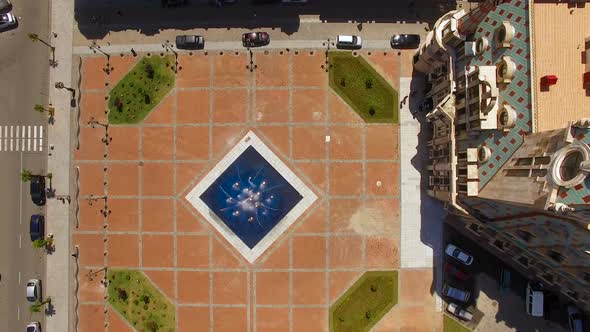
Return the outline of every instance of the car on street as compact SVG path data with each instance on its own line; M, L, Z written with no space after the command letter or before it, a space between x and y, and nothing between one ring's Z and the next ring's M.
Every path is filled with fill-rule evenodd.
M42 297L41 281L38 279L29 279L26 286L26 297L29 302L32 302L41 301Z
M258 31L260 32L252 32L244 33L242 36L242 43L244 47L254 47L265 46L269 44L270 42L270 37L268 33L266 32Z
M30 192L31 198L34 204L38 206L44 206L46 202L45 179L43 176L33 175L30 181Z
M569 328L571 332L584 332L583 317L582 313L581 312L576 306L572 305L568 305L567 309L568 315L568 322Z
M167 7L174 7L183 6L186 2L186 0L161 0L162 7L166 8Z
M17 20L15 16L11 13L2 13L4 14L0 14L0 31L2 31L10 29L16 26L17 24Z
M445 250L445 253L449 256L454 258L459 261L468 266L472 264L473 262L473 256L467 253L456 246L452 244L448 244Z
M418 48L420 44L420 36L415 34L396 34L391 37L390 42L391 47L395 49L411 49Z
M462 302L466 302L469 300L470 296L470 292L468 291L457 288L445 283L443 287L443 295L449 298Z
M181 49L194 50L203 49L204 47L204 43L205 41L203 37L198 35L178 35L175 40L176 44L176 48Z
M457 317L463 320L468 321L472 320L473 316L473 314L457 304L456 303L450 302L447 307L447 311Z
M448 275L454 278L459 280L464 281L468 280L471 276L469 273L462 270L458 268L454 265L449 262L446 262L444 266L444 272Z
M214 6L221 7L222 7L226 5L231 5L237 3L237 0L209 0L209 3Z
M30 223L30 237L31 241L35 241L41 239L43 239L45 235L44 234L45 227L44 222L44 216L42 215L36 214L31 216Z
M7 13L11 11L12 9L12 5L10 1L8 0L0 0L0 13Z
M337 38L336 43L336 47L340 49L358 49L362 48L362 38L358 36L346 35L338 35Z
M41 332L40 322L30 322L27 326L26 332Z

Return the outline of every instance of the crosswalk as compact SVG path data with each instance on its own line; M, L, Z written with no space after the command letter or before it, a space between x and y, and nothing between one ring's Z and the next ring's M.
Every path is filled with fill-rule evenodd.
M0 152L42 152L44 148L44 126L30 126L22 125L18 126L8 125L0 126Z

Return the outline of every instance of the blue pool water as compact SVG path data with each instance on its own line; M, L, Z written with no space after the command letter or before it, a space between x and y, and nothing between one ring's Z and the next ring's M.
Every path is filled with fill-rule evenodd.
M279 223L282 219L302 198L301 194L286 181L251 145L222 173L200 197L203 202L251 249L270 231Z

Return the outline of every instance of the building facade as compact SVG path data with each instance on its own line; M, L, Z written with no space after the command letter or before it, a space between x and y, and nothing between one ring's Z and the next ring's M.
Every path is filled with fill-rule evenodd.
M469 12L458 10L450 12L439 19L414 57L414 69L427 77L426 97L433 101L427 117L432 126L432 138L428 143L430 162L428 168L428 194L444 203L452 214L453 223L465 228L471 236L494 247L499 257L555 290L585 310L590 311L590 131L590 119L572 119L565 128L535 133L532 65L530 14L528 0L484 1L478 8Z

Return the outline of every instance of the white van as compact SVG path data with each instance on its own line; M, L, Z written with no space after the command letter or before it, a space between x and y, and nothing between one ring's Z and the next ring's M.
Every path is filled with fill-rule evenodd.
M537 284L532 284L529 282L526 289L526 310L529 315L537 317L543 317L544 313L544 296L541 285Z

